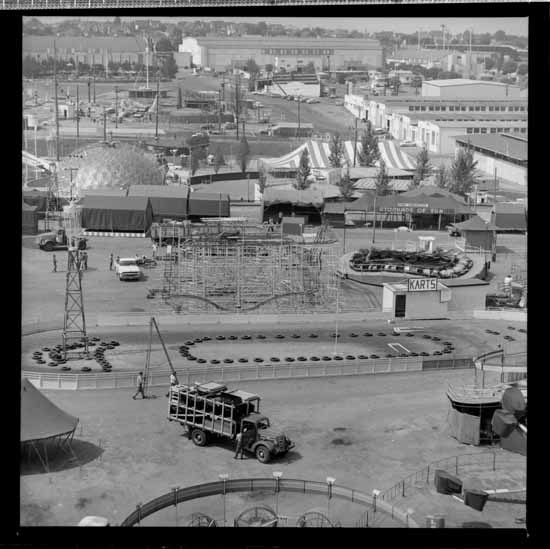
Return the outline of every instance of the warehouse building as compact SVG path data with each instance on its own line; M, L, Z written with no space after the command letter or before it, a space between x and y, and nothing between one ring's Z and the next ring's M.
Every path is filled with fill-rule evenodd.
M527 184L528 154L528 142L525 136L512 135L508 132L494 135L476 135L468 134L455 137L456 148L463 147L472 149L474 159L477 163L477 169L487 176L497 176L525 188Z
M54 39L56 48L56 59L68 62L72 59L76 64L83 63L90 65L99 64L107 66L109 62L120 63L126 62L143 64L145 56L146 42L143 38L122 36L117 37L107 36L102 37L64 36L29 36L23 36L23 57L29 56L39 61L54 57Z
M422 85L422 96L427 97L435 97L443 99L452 99L461 98L480 99L484 98L493 100L497 99L520 98L520 88L517 86L496 82L470 80L468 79L449 79L445 80L440 80L424 81Z
M383 64L383 51L379 41L372 39L307 38L279 36L270 37L249 35L236 37L184 37L178 51L191 53L193 64L202 67L208 67L215 71L225 71L227 67L245 64L249 59L253 59L261 67L270 64L277 68L283 68L290 70L313 63L317 70L329 70L359 68L381 68Z

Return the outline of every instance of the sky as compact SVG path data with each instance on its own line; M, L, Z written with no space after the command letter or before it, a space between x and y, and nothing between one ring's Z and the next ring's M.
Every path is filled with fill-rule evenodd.
M528 37L528 18L522 18L428 18L424 17L414 18L389 18L311 17L306 18L290 17L221 17L208 16L178 17L172 18L155 16L153 10L150 17L122 17L121 20L154 19L165 21L198 20L246 21L255 22L264 21L270 23L280 23L286 25L298 27L313 27L317 26L332 29L368 30L366 32L393 31L408 33L412 33L417 31L440 30L443 23L446 27L447 31L453 33L460 33L472 27L474 33L483 33L488 32L492 34L498 30L502 30L509 34ZM56 17L38 16L37 18L46 23L58 22L64 19L74 19L78 17ZM112 21L113 17L90 16L78 18L82 20L99 21Z

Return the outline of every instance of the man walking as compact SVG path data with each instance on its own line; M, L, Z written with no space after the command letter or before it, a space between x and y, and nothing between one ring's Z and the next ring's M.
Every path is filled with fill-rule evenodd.
M173 387L179 384L176 376L174 372L173 371L170 375L170 386ZM168 392L166 395L166 397L168 397L170 393Z
M141 372L140 371L136 379L137 389L136 393L131 397L135 400L137 395L140 394L142 395L142 399L146 398L144 391L143 384L144 382L143 373Z
M57 272L57 261L56 256L54 253L52 257L53 265L53 271L51 272Z
M81 253L81 262L82 268L83 270L87 270L87 264L88 256L87 252L83 251Z
M236 436L236 452L234 458L234 459L238 459L240 454L240 459L243 459L244 455L244 450L242 442L242 433L238 433Z
M114 258L113 253L110 254L109 263L109 270L111 271L113 270Z

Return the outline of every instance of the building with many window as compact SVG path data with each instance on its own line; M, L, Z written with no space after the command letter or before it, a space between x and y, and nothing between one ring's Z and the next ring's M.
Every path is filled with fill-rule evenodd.
M435 97L443 99L516 99L520 98L520 88L517 86L496 82L471 80L467 79L446 79L440 80L424 81L422 85L422 97Z
M372 39L320 38L305 38L282 36L256 36L249 35L234 37L184 37L179 47L179 52L191 52L194 65L211 68L216 71L224 71L228 67L244 64L252 58L260 68L270 64L277 68L292 70L312 62L317 70L329 70L363 68L383 68L383 51L379 41Z
M109 62L120 63L126 62L143 64L145 58L146 42L143 38L126 36L114 37L105 36L101 37L67 36L23 36L23 57L29 56L40 62L54 57L54 39L56 59L68 62L72 59L76 64L83 63L90 65L99 64L107 66Z

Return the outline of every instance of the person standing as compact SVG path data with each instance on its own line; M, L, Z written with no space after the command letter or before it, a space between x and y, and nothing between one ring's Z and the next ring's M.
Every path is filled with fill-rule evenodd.
M511 274L510 274L504 277L504 289L507 294L510 295L512 294L512 282L513 278Z
M135 400L137 395L140 394L142 395L142 399L146 398L144 391L144 382L143 373L141 372L140 371L136 379L137 389L136 393L131 397Z
M88 256L87 252L83 251L81 253L81 260L82 268L83 270L87 270L87 266Z
M236 438L236 452L234 458L234 459L238 459L240 454L240 459L243 459L244 453L244 451L242 441L242 433L237 433Z
M53 265L53 271L51 272L57 272L57 261L56 256L54 253L52 257Z
M153 242L152 247L152 258L156 260L157 246L156 242Z
M282 211L279 211L278 216L278 223L281 224L282 222L283 215Z
M109 263L109 270L111 271L113 270L114 258L113 253L110 254Z
M174 372L171 372L170 377L170 387L172 388L178 385L178 381L176 376ZM166 397L168 397L170 393L168 392L166 395Z

